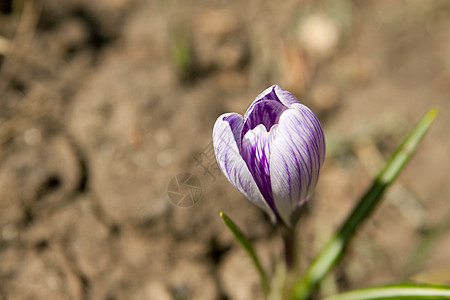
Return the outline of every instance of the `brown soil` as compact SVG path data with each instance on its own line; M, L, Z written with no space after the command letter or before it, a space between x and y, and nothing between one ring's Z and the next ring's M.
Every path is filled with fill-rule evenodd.
M327 279L321 290L322 295L352 288L413 279L450 284L450 211L449 158L450 140L450 6L448 1L284 1L278 4L268 1L238 1L50 0L34 1L5 0L0 3L0 299L262 299L257 272L218 216L222 210L234 219L254 242L267 270L272 270L281 252L281 241L265 215L245 199L219 174L210 153L212 127L219 114L233 110L242 114L257 94L274 82L291 91L320 116L327 140L327 158L316 192L299 226L303 269L307 265L364 192L374 174L411 127L430 107L439 106L439 116L417 153L370 220L361 228L342 260ZM201 182L201 200L181 208L171 203L167 190L171 178L180 173L191 173Z

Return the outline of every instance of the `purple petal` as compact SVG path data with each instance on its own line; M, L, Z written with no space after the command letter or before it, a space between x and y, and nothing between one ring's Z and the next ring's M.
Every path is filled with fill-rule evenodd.
M275 211L276 211L272 195L269 164L270 152L270 134L262 124L260 124L252 130L249 130L245 135L242 140L241 155L254 179L262 195L270 207Z
M216 158L220 168L228 180L243 194L252 202L267 212L273 223L277 218L262 195L246 164L240 154L240 136L243 125L243 117L235 113L228 113L220 116L215 123L213 131L213 142Z
M275 85L272 85L266 89L257 96L252 104L257 102L261 100L277 100L278 98L276 94L275 89L279 86ZM251 109L251 106L250 107Z
M248 130L253 130L257 125L263 124L268 132L271 128L271 127L278 122L278 118L281 113L288 108L279 100L275 92L277 86L274 85L266 90L262 93L256 97L256 98L250 106L246 113L244 117L244 127L242 133L242 137L246 134Z
M247 118L244 122L243 135L254 128L259 125L263 125L265 127L266 131L270 131L271 127L277 123L279 115L288 108L284 106L279 102L275 101L264 100L258 102L253 108L251 112Z
M296 97L294 95L287 91L277 85L274 85L274 92L277 97L282 104L288 107L290 107L295 104L300 104L300 103Z
M285 111L280 117L276 135L271 146L270 167L272 193L276 208L279 215L288 226L291 226L291 216L298 206L302 203L309 197L315 186L318 178L320 168L323 163L325 155L325 144L323 132L320 124L317 118L311 110L304 105L293 103L291 108Z

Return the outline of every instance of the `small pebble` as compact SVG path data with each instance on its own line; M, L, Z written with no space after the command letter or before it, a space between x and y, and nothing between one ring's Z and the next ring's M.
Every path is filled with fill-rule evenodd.
M300 24L299 31L299 37L301 45L309 54L321 57L325 57L331 54L338 42L339 34L336 24L331 19L325 15L317 13L319 14L314 14L308 17Z
M11 223L9 223L4 226L2 230L2 238L5 240L10 240L15 239L18 235L18 230L15 224Z
M32 146L38 145L42 141L42 137L41 133L38 129L34 128L29 128L31 129L27 129L24 133L24 139L26 143Z
M169 152L163 151L162 151L157 154L156 158L158 165L162 166L162 167L170 165L172 161L172 156Z

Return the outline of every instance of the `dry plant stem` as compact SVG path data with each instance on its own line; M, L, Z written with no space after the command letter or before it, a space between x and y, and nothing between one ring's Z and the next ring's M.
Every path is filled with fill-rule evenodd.
M28 48L34 36L41 10L41 6L35 1L25 1L23 9L17 29L13 39L9 44L7 53L4 54L4 60L2 67L0 70L0 91L5 91L10 83L13 76L18 70L18 65L13 65L7 75L4 73L6 63L7 65L13 56L17 58L19 61L23 60L23 50ZM22 49L19 56L18 52L13 49Z

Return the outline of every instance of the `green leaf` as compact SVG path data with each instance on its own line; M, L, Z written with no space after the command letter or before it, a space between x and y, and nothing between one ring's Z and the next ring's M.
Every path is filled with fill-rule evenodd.
M359 226L370 214L379 202L387 187L393 182L412 155L432 123L437 113L437 109L431 109L413 129L394 153L383 169L375 179L371 187L367 192L360 200L357 205L335 235L330 240L309 267L303 276L293 289L293 299L308 299L331 268L339 259L345 247Z
M325 298L324 300L361 300L384 299L450 299L450 286L417 284L407 283L399 284L376 287L355 290Z
M268 293L269 289L268 279L264 271L256 253L251 243L236 224L228 217L225 213L221 212L220 215L229 229L230 229L233 234L238 242L243 246L246 251L250 256L261 277L261 282L265 293Z
M194 65L192 53L191 49L192 47L192 42L190 38L189 34L186 28L182 26L176 26L170 31L171 37L171 53L172 59L177 70L180 75L186 78L192 75L194 71Z

